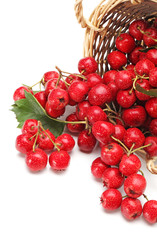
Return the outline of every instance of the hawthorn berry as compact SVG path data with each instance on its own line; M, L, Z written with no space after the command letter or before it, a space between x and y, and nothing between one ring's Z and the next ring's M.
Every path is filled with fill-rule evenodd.
M113 167L111 168L107 168L104 172L102 176L103 183L105 187L110 188L115 188L115 189L119 188L123 185L124 181L124 176L122 176L122 175L118 168Z
M140 129L136 128L128 128L125 133L124 136L123 141L126 146L130 149L132 147L133 143L134 145L133 149L139 148L139 147L143 146L143 145L145 141L145 137L143 133L142 133Z
M99 84L103 83L103 79L100 77L101 76L96 73L90 73L92 74L88 74L86 77L87 79L86 83L87 82L89 88L91 88L97 85L98 84Z
M89 107L86 114L87 114L87 118L91 126L96 122L99 121L107 121L107 116L105 112L98 106L93 106Z
M32 134L28 133L23 134L19 135L18 135L16 139L15 145L17 150L22 153L25 154L33 149L33 147L35 139Z
M139 84L142 88L146 90L150 90L151 88L151 87L148 80L144 79L139 79L141 80L137 80L136 83L137 84ZM136 97L141 101L145 101L150 99L150 96L147 95L136 90L135 91Z
M146 55L147 59L148 59L153 63L154 63L156 67L157 65L157 49L149 49L151 50L147 51Z
M55 170L59 171L67 169L67 168L69 165L70 161L70 157L68 153L66 151L62 150L60 151L58 151L52 152L50 156L49 157L49 163L52 169Z
M127 33L124 33L120 34L117 38L115 44L116 42L116 46L118 50L124 53L130 53L135 47L135 42L134 38L129 34Z
M46 109L47 114L53 118L55 118L59 117L64 114L65 110L65 108L63 108L59 110L53 109L50 105L48 101L47 100L45 107L45 111Z
M101 197L100 201L101 199L101 203L104 209L112 211L113 210L118 209L121 205L122 200L122 196L120 192L121 191L116 190L118 189L114 189L110 188L112 189L108 189L102 193Z
M155 68L153 68L149 73L149 84L153 87L157 87L157 67Z
M68 92L70 96L70 98L76 102L81 102L85 99L87 94L88 94L89 88L87 83L82 81L74 81L69 87Z
M123 198L121 205L121 212L124 217L128 220L133 220L141 216L142 212L142 205L139 199L136 199L128 197L124 199Z
M136 101L136 96L134 90L128 89L126 90L122 90L118 91L116 99L119 105L124 108L130 108Z
M45 108L45 107L47 100L46 94L45 91L41 91L36 93L35 92L34 96L43 108Z
M143 216L146 221L152 224L157 222L157 201L155 200L150 200L146 202L143 207Z
M139 30L145 31L147 27L147 23L143 20L142 19L140 20L136 20L130 24L129 28L129 32L131 36L132 36L137 40L141 41L143 38L143 33Z
M48 98L48 102L50 106L51 107L56 110L60 110L64 108L68 103L69 101L69 97L67 91L64 91L66 90L59 88L55 88L57 89L53 89L49 94Z
M15 101L23 99L25 99L25 91L29 92L33 94L33 91L27 87L23 86L18 88L17 88L14 93L13 96L13 100Z
M75 143L75 142L73 138L70 134L65 133L61 135L56 138L55 143L60 150L63 150L68 152L72 151L73 147L74 149Z
M150 133L154 136L157 137L157 119L153 119L150 123L149 128Z
M24 123L22 128L22 132L23 134L28 133L32 135L32 136L36 134L38 130L38 121L35 119L27 119Z
M54 71L51 71L47 72L43 75L42 82L45 86L45 83L49 81L49 80L58 79L59 77L59 76L58 72Z
M113 127L115 127L115 134L114 132L113 137L120 140L121 141L123 141L124 135L126 131L126 129L121 125L117 124Z
M85 130L84 130L79 134L78 139L78 145L80 150L84 152L92 152L96 144L96 140L93 134L89 132L89 130L87 129Z
M132 87L133 83L134 74L132 74L132 71L127 70L123 70L121 71L120 71L117 73L115 82L118 88L122 90L124 90Z
M84 130L85 126L84 124L74 123L75 124L69 123L67 125L68 130L73 133L78 133ZM76 115L76 113L73 113L69 115L66 119L66 121L73 122L79 122L79 120Z
M126 58L125 54L119 51L112 51L112 52L108 54L107 59L108 62L113 70L119 70L123 67L121 66L125 66L127 62L127 58Z
M157 156L157 137L151 136L147 137L146 137L144 145L146 145L146 146L150 144L150 146L146 147L145 150L149 155L151 157Z
M150 117L155 118L157 118L157 97L154 97L152 98L146 102L145 107L146 110Z
M47 83L46 81L45 88L45 93L47 97L51 91L57 88L60 88L66 90L67 88L65 84L62 80L59 80L59 84L58 81L58 80L59 79L55 78L51 80L50 79ZM58 83L58 85L56 84Z
M85 118L86 116L87 118L87 113L90 108L91 105L90 104L88 101L83 101L79 103L78 103L76 107L76 115L79 120L84 120Z
M135 69L136 73L142 77L143 76L144 76L148 77L149 75L150 70L154 68L155 68L154 62L153 64L150 60L146 59L142 59L144 60L140 60L135 66Z
M42 131L40 132L37 140L38 147L41 149L46 150L48 151L53 150L54 146L54 144L53 144L55 141L55 136L51 133L49 129L48 129L44 131Z
M128 154L124 154L119 165L119 169L121 173L125 176L129 176L130 175L136 173L140 170L141 166L141 162L139 158L136 155L132 154L128 156L126 155Z
M96 158L92 163L91 167L91 171L92 175L96 178L101 179L102 177L103 172L108 168L110 167L107 165L102 161L100 157Z
M151 27L145 30L145 32L147 34L144 34L143 39L146 46L150 47L156 45L156 43L157 41L154 40L157 40L157 31L155 28Z
M109 70L111 71L106 71L108 72L104 73L103 78L103 83L107 85L111 82L115 82L117 71L115 70Z
M92 57L88 57L81 59L78 64L78 68L79 72L83 74L83 75L87 75L91 73L95 73L98 67L98 65L94 58Z
M130 53L128 57L130 62L135 65L140 59L140 56L142 52L138 51L144 49L140 46L137 47L135 47L133 51Z
M146 113L145 108L139 105L134 105L136 106L133 106L127 109L123 110L122 115L122 119L124 122L126 126L133 127L137 127L142 126L146 119Z

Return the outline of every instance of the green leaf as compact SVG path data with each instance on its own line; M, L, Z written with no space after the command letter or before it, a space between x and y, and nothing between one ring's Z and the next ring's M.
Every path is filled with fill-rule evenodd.
M25 92L25 99L22 99L15 102L16 103L12 105L12 109L11 110L15 113L17 121L18 121L18 128L22 128L22 127L24 123L27 119L35 119L41 122L43 126L45 129L49 129L54 135L56 137L57 137L62 134L65 124L65 123L59 121L61 120L51 118L46 112L44 108L43 108L32 94L26 91Z
M146 90L143 88L138 84L136 84L136 90L149 96L157 97L157 89Z

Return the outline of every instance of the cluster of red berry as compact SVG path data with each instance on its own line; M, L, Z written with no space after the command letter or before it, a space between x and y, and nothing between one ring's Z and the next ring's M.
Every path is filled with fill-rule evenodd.
M93 175L97 178L101 178L104 184L108 189L102 194L101 198L102 206L108 210L113 210L121 207L122 214L128 219L132 220L138 217L143 213L144 218L151 223L157 222L157 201L153 200L146 202L143 208L138 198L142 195L148 200L144 192L146 185L146 181L141 170L141 160L134 154L144 150L149 157L157 157L157 97L152 97L140 91L136 86L139 86L148 91L157 87L157 51L156 47L157 37L157 21L149 22L142 20L137 20L132 23L129 28L129 33L120 33L116 40L116 46L117 50L111 52L107 57L108 63L112 70L106 72L102 78L96 73L98 65L94 58L90 57L84 58L79 61L78 66L79 74L72 74L62 71L57 67L58 72L53 71L45 73L39 84L44 86L44 91L40 91L34 94L34 96L50 117L54 119L59 117L64 114L67 105L76 106L74 113L69 115L64 122L71 133L78 133L78 145L81 151L88 152L92 151L98 141L101 149L101 157L97 158L92 164L91 169ZM44 129L40 121L33 119L29 119L25 121L22 130L22 134L17 137L16 142L16 147L18 151L26 154L26 162L29 168L33 171L39 171L46 167L48 157L44 151L57 149L50 154L49 161L51 167L55 170L65 170L69 164L70 158L68 153L72 150L75 144L74 139L68 134L63 134L55 139L54 135L48 130ZM32 88L33 87L20 87L15 91L14 96L15 101L25 98L25 90L33 94ZM124 200L117 188L121 188L122 184L127 195Z

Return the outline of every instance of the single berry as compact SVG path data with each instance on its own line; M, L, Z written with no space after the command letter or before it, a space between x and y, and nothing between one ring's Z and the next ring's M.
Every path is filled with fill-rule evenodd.
M89 88L87 83L82 81L74 81L70 86L68 90L68 92L70 96L70 98L76 102L81 102L85 99L87 94L88 94Z
M55 79L49 80L50 81L46 82L45 87L45 93L47 97L51 91L57 88L60 88L66 90L67 88L65 84L61 79L58 84L57 86L58 79L57 78L53 78Z
M156 137L157 137L157 119L153 119L150 124L149 126L149 130L152 135Z
M73 147L74 149L75 143L75 142L72 136L68 134L65 133L57 137L55 143L60 150L63 150L68 152L72 151Z
M107 168L104 172L102 176L102 179L105 187L110 188L116 188L114 189L120 188L123 184L124 182L124 178L120 172L118 168L114 168L115 167L111 168Z
M126 155L128 154L124 154L119 165L119 169L121 173L125 176L129 176L130 175L136 173L140 170L141 166L141 162L139 158L136 155L132 154L129 156Z
M48 102L50 106L51 107L56 110L60 110L64 108L68 103L69 101L69 97L67 91L64 91L66 90L59 88L57 88L53 90L49 93L48 100Z
M141 80L137 80L136 83L137 84L139 84L142 88L146 90L150 90L151 88L151 87L148 80L144 79L139 79ZM135 91L136 97L141 101L145 101L150 99L150 96L147 95L136 90Z
M78 133L82 131L83 129L84 131L85 125L83 124L75 123L77 124L73 123L75 124L71 123L68 123L67 126L68 130L73 133ZM73 113L69 115L66 119L66 121L73 122L79 122L79 120L76 115L77 114Z
M87 75L91 73L95 73L98 67L98 65L94 58L92 57L88 57L81 59L78 64L78 68L79 72L83 74L83 75Z
M116 189L107 189L106 192L105 190L101 196L101 203L104 209L112 211L113 210L118 209L121 205L122 200L122 196L120 192L121 191L119 191Z
M143 146L145 140L145 136L144 135L141 131L140 129L136 128L130 128L128 129L127 129L124 135L123 141L126 146L130 149L132 147L133 143L134 145L133 149L139 148L139 147Z
M107 86L109 87L109 88L112 96L111 101L115 101L119 88L117 86L115 82L110 82L110 84L109 82Z
M157 87L157 67L153 69L149 72L149 84L153 87Z
M146 110L150 117L155 118L157 118L157 97L154 97L152 98L146 102L145 107Z
M147 59L148 59L153 63L154 63L156 67L157 65L157 49L150 49L146 54Z
M62 150L61 151L57 152L59 151L52 152L50 156L49 157L49 163L51 167L53 170L57 170L59 171L67 169L67 168L69 165L70 161L70 157L68 153L66 151Z
M144 34L143 39L146 46L150 47L156 45L157 37L157 30L155 28L151 27L145 30L145 32L147 34Z
M144 204L143 209L143 215L146 221L152 224L157 222L157 201L155 200L152 200L148 201Z
M38 129L38 121L35 119L27 119L24 123L22 128L22 132L23 134L28 133L34 135L37 133Z
M116 137L114 138L121 140L119 141L123 141L124 135L126 131L126 129L121 125L117 124L113 127L115 127L115 134L114 132L113 137Z
M23 99L25 99L25 91L29 92L33 94L33 91L30 89L24 86L17 88L14 93L13 96L13 100L15 101Z
M38 148L36 148L35 151L31 151L26 154L26 162L27 166L31 171L36 172L42 170L46 167L48 158L47 154L42 150Z
M132 87L133 83L134 74L133 76L132 71L128 70L123 70L121 71L120 71L117 73L115 82L118 88L124 90Z
M91 168L91 172L95 178L101 179L104 172L108 167L109 169L109 166L104 163L101 159L100 157L96 158L92 163Z
M47 99L45 91L42 91L35 93L34 96L43 108L45 108L46 103Z
M91 88L97 85L98 84L99 84L103 83L103 79L100 77L101 76L96 73L92 73L90 74L89 74L86 76L87 80L88 87Z
M134 90L132 92L131 89L127 89L129 90L122 90L118 91L117 96L117 98L116 98L119 105L124 108L130 108L136 101L136 96Z
M117 71L115 70L112 70L108 71L104 74L103 79L103 83L107 85L111 82L115 82Z
M135 72L142 77L143 76L144 76L148 77L149 75L150 70L154 68L155 68L154 62L153 64L150 60L146 59L142 59L144 60L140 60L135 66Z
M37 140L38 147L44 150L49 150L47 151L53 150L54 146L54 144L53 144L55 141L55 137L49 130L48 128L45 132L43 131L40 132Z
M126 126L133 127L137 127L142 126L146 119L146 113L145 108L139 105L135 105L128 109L123 110L122 114L122 118Z
M97 106L101 106L106 103L109 103L112 99L111 91L110 89L107 85L103 84L99 84L97 85L90 90L88 94L88 99L91 105Z
M98 106L92 106L88 108L87 114L87 118L91 126L96 122L99 121L105 121L107 120L107 116L105 112Z
M132 36L137 40L141 41L143 38L143 32L142 34L140 30L145 31L147 27L147 23L143 20L142 19L140 20L136 20L130 24L129 28L129 32L131 36Z
M110 65L112 69L117 70L119 70L123 67L121 66L125 66L127 62L127 58L126 58L125 54L119 51L114 51L110 53L109 53L107 57L107 60Z
M59 110L53 109L50 105L48 101L47 102L45 108L46 111L48 115L52 117L52 118L56 118L59 117L64 114L65 110L65 108Z
M78 104L76 107L76 115L79 120L84 120L85 118L86 116L87 118L87 113L91 105L90 104L88 101L84 101L79 103Z
M78 145L80 150L84 152L92 152L96 144L96 140L93 134L88 132L90 131L87 129L88 130L84 130L79 134L78 139Z
M133 220L141 216L142 212L142 205L140 201L140 200L128 197L126 198L122 201L121 208L121 212L124 217L128 220Z
M43 76L42 81L43 85L46 85L44 84L50 80L57 79L59 78L59 76L58 72L54 71L48 71L50 72L46 72Z
M150 146L146 147L145 150L149 155L151 157L157 156L157 137L149 136L151 137L146 137L144 145L149 145L150 143Z
M127 33L123 33L119 35L116 40L116 46L118 50L124 53L130 53L135 47L135 42L134 38L129 34Z
M137 47L135 47L133 51L130 53L128 57L130 62L135 65L140 59L140 56L142 52L138 51L144 49L140 46Z
M15 144L17 150L22 153L25 154L33 149L33 147L35 139L32 135L33 134L27 133L23 134L22 134L18 136L17 136Z

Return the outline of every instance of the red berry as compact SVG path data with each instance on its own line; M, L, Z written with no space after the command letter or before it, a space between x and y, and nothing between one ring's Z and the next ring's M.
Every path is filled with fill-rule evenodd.
M109 166L104 163L99 156L98 158L97 158L92 162L91 171L94 177L97 178L101 179L102 177L103 172L109 167Z
M79 120L84 120L85 118L86 116L87 118L87 113L90 108L91 105L90 104L88 101L84 101L79 103L78 104L76 107L76 115Z
M138 51L144 49L140 46L137 47L135 47L133 51L130 53L128 57L130 62L135 65L140 59L140 56L142 52Z
M156 137L157 137L157 119L153 119L150 124L149 127L149 129L150 133Z
M99 121L105 121L107 120L107 116L105 112L98 106L92 106L88 108L87 114L87 118L91 126L92 125L96 122Z
M128 220L133 220L141 216L142 212L142 205L140 201L141 200L131 198L129 197L125 198L122 202L121 207L121 212L124 217Z
M124 135L123 141L126 146L130 149L131 148L133 144L135 144L133 149L139 148L139 147L143 146L145 140L145 136L144 135L141 131L140 129L136 128L130 128L128 129L127 129Z
M149 82L152 87L157 87L157 67L153 69L149 72Z
M80 75L78 74L73 74L75 75L71 74L67 77L66 77L65 81L67 81L65 82L71 85L72 83L73 82L77 80L79 80L77 81L81 80L83 79L76 75Z
M53 142L55 142L55 137L47 128L46 133L43 131L39 134L37 141L38 147L44 150L49 150L47 151L52 150L53 150L54 146ZM49 138L48 136L49 134ZM51 137L51 141L50 139Z
M112 97L110 88L107 85L103 84L99 84L97 85L90 90L88 94L88 99L91 105L97 106L101 106L106 103L109 103L111 101Z
M103 79L100 77L101 76L96 73L90 73L92 74L88 74L87 77L87 83L89 88L91 88L97 85L98 84L99 84L103 83Z
M23 99L25 99L25 91L29 92L33 94L33 91L28 88L24 86L21 86L23 87L18 87L20 88L16 89L13 95L13 100L15 101Z
M147 76L145 77L149 76L149 73L151 69L155 68L154 62L153 64L150 60L146 59L142 59L144 60L140 60L135 66L135 70L138 75L143 76Z
M132 154L129 156L126 155L128 154L124 154L119 165L119 169L121 173L125 176L129 176L130 175L138 172L141 167L141 162L140 160L136 155Z
M108 165L115 165L119 164L124 153L124 152L122 148L119 144L112 142L114 143L111 143L107 145L102 147L101 152L101 158L104 163Z
M157 97L154 97L152 98L146 102L145 108L147 112L149 115L150 116L153 118L157 118Z
M83 130L84 130L85 125L83 124L74 124L68 123L67 126L68 130L73 133L78 133L82 131ZM75 113L71 114L66 118L66 121L73 122L78 122L79 120L76 115Z
M149 200L151 201L147 201L144 205L143 210L143 215L146 221L152 224L157 222L157 201L155 200Z
M116 42L116 46L119 51L126 53L130 53L135 47L135 43L134 39L130 34L126 33L121 33L123 34L119 34L121 35L117 37Z
M44 84L50 80L57 79L59 78L59 76L58 72L54 71L48 71L50 72L46 72L43 76L43 82L42 80L43 84Z
M138 174L134 173L136 174L133 174L127 177L124 183L124 190L125 192L129 197L136 198L140 197L144 192L146 187L146 181L144 177L142 175Z
M117 71L115 70L111 70L109 71L108 71L104 74L103 79L104 82L103 83L108 85L110 82L115 82Z
M150 49L146 54L147 59L148 59L157 66L157 49Z
M101 143L106 144L110 143L112 140L111 136L115 133L115 129L113 124L108 122L102 121L97 121L97 123L96 121L92 127L92 132L96 139L101 142Z
M117 96L116 100L117 99L118 104L124 108L130 108L136 101L136 96L134 91L130 91L132 90L130 89L126 90L122 90L118 91Z
M98 65L94 58L92 57L88 57L81 59L78 64L78 69L81 74L83 71L83 75L87 75L91 73L95 73L98 67Z
M78 145L80 150L84 152L92 152L96 144L96 140L93 134L88 132L90 131L88 129L83 131L79 134L78 139Z
M35 151L31 151L26 154L26 162L27 166L31 171L36 172L42 170L46 167L48 158L47 154L42 150L38 148L36 148Z
M74 149L75 143L75 142L72 136L68 134L65 133L57 137L56 141L54 142L56 143L58 148L61 150L63 150L68 152L72 151L73 147Z
M60 88L66 90L67 88L65 84L62 80L60 80L58 86L56 86L58 79L57 78L50 80L47 82L46 81L45 89L45 93L47 97L51 91L57 88Z
M109 87L112 97L111 101L114 101L116 98L118 90L119 90L115 82L110 82L107 86Z
M134 76L132 72L132 71L127 70L123 70L121 71L120 71L117 73L115 82L118 88L124 90L132 87L133 83L133 80Z
M116 188L116 189L121 187L122 186L124 181L124 177L123 177L118 168L107 168L104 172L102 176L102 179L105 187L106 186L108 188Z
M55 170L62 171L60 170L65 170L69 165L70 161L70 157L68 153L66 151L62 150L58 152L56 151L51 153L50 157L49 158L49 163L52 169Z
M126 129L121 125L118 124L114 126L115 128L115 134L114 132L113 137L116 137L114 138L121 140L119 141L123 141L124 135L126 131Z
M135 20L135 21L131 23L129 27L129 31L130 35L134 37L136 40L140 40L140 42L143 38L143 34L140 32L139 28L143 31L145 31L147 27L147 23L143 20Z
M144 108L145 107L139 106L141 105L138 105L134 106L130 107L132 108L126 109L124 110L122 114L122 118L125 124L126 125L130 127L137 127L143 125L144 121L145 123L146 117L146 112Z
M68 90L70 97L70 98L76 102L80 102L84 100L85 99L87 94L88 94L89 88L87 83L82 81L74 81L70 86Z
M157 137L149 136L151 137L146 137L144 145L146 145L151 144L151 145L145 148L145 150L149 155L150 157L157 156Z
M151 88L151 87L148 80L142 79L139 80L138 79L136 83L140 85L140 86L146 90L150 90ZM147 95L136 90L135 91L136 97L141 101L145 101L150 99L150 96Z
M127 58L126 58L125 54L119 51L114 51L110 53L109 53L107 57L107 60L110 65L112 69L116 70L120 70L122 66L125 66L127 62Z
M46 103L47 99L45 91L39 91L41 92L36 92L38 93L34 94L34 96L43 108L45 108Z
M22 153L25 154L33 149L33 145L35 140L34 136L32 139L32 134L28 133L24 133L26 134L22 134L18 136L17 136L15 145L17 150Z
M57 88L53 90L49 93L48 100L48 102L50 106L51 107L56 110L60 110L64 108L68 103L69 99L68 93L63 89L59 88Z
M145 32L147 34L144 34L143 39L146 46L150 47L156 45L156 41L154 40L157 40L157 30L155 28L151 27L145 30Z
M116 189L107 189L106 192L105 190L101 196L101 203L104 209L112 211L113 210L118 209L121 205L122 200L122 196L120 192Z
M126 67L127 70L134 72L134 67L136 67L132 64L128 65ZM135 76L136 78L136 75Z
M38 129L38 121L35 119L27 119L24 123L22 128L22 132L23 134L28 133L32 135L35 135L37 133Z
M53 109L50 105L48 101L47 102L45 108L46 111L48 115L52 117L52 118L56 118L59 117L64 114L65 110L65 108L59 110Z

